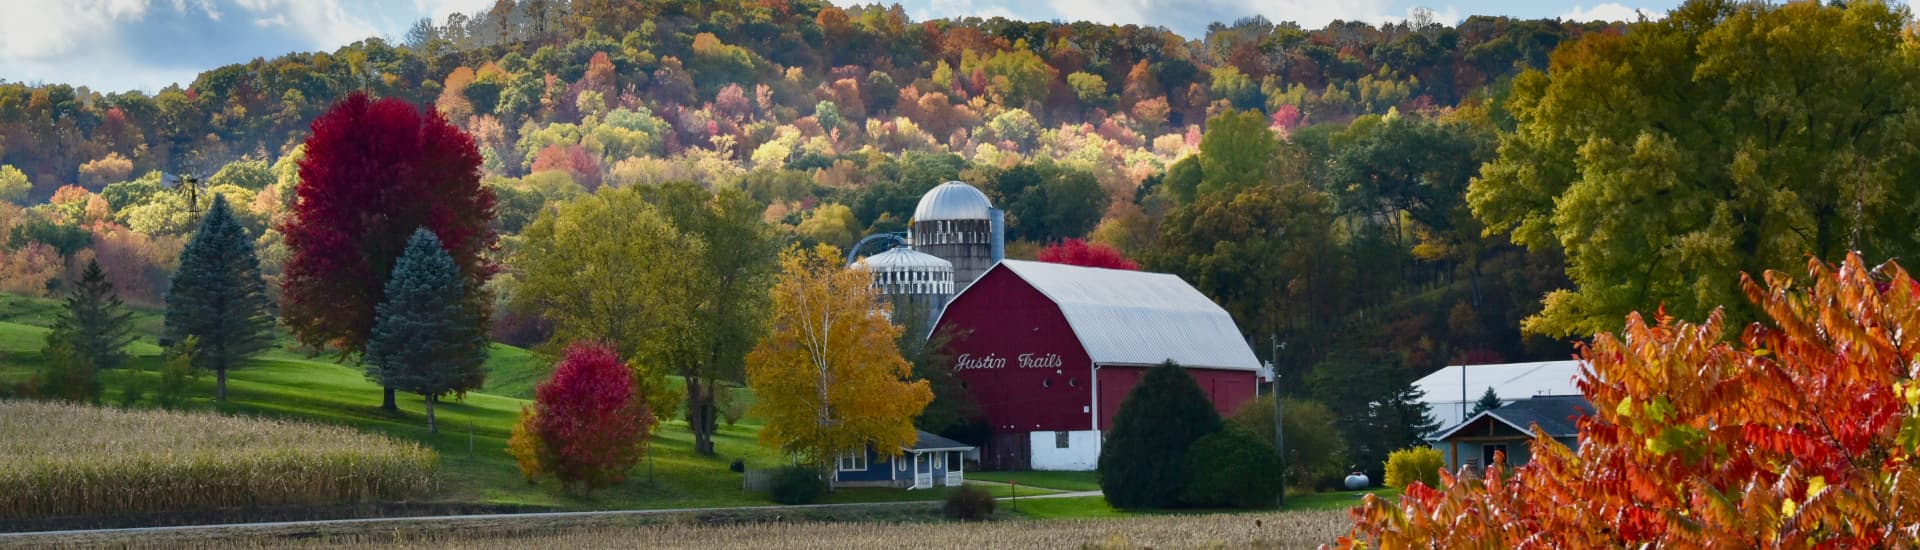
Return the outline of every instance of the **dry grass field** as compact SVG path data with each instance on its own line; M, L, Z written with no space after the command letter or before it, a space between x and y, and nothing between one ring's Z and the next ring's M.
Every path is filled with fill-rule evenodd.
M686 520L637 525L621 520L527 520L455 521L366 527L352 526L336 530L305 528L277 531L272 529L200 530L118 536L72 536L9 541L0 538L0 548L14 542L36 547L197 548L341 548L364 549L408 548L517 549L529 548L770 549L873 549L911 547L951 548L968 547L1056 549L1311 548L1345 534L1352 524L1345 512L1317 510L1237 514L1147 515L1119 518L1056 520L1005 519L983 523L925 522L767 522L712 524Z
M333 426L202 413L116 409L53 403L0 401L0 524L7 520L289 504L320 504L411 499L432 493L436 476L436 459L433 452L419 445Z

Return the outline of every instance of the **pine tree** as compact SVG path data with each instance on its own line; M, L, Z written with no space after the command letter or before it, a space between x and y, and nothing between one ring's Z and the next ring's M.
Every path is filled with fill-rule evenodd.
M489 350L482 324L471 319L472 310L466 306L466 290L463 273L432 232L423 228L416 230L396 264L385 290L386 301L377 306L375 322L367 347L368 377L377 383L423 396L430 434L437 432L432 408L440 396L479 388L485 378L482 366Z
M1499 408L1504 403L1492 387L1488 387L1476 403L1474 408L1468 416L1470 418L1482 412Z
M1147 371L1123 402L1113 421L1113 427L1102 447L1098 467L1099 482L1109 504L1117 508L1130 509L1169 507L1179 504L1192 476L1187 449L1197 440L1220 429L1221 419L1204 393L1183 367L1169 361Z
M128 357L124 348L134 340L130 320L132 313L126 309L97 261L89 261L81 279L66 300L66 307L58 316L46 339L49 365L41 380L43 394L73 400L90 401L97 400L99 392L97 370L116 368L124 365Z
M216 400L225 401L227 372L242 360L270 347L273 315L250 235L235 219L223 196L216 196L201 225L183 250L167 296L165 322L167 339L176 343L196 337L198 345L192 356L193 366L216 373Z

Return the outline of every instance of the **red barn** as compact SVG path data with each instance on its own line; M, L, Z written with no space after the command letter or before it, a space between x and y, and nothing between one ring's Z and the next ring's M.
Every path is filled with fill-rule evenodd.
M1115 412L1146 369L1171 359L1188 369L1222 414L1229 413L1256 393L1259 364L1231 317L1220 307L1175 275L1012 260L997 263L950 302L935 326L954 335L946 347L962 384L981 407L993 435L981 452L983 467L1001 469L1092 470L1097 464L1102 432L1110 428Z

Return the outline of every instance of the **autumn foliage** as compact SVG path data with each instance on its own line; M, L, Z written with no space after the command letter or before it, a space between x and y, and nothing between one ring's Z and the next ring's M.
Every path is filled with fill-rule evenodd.
M1920 371L1912 360L1920 351L1920 285L1892 261L1872 270L1854 253L1838 267L1811 260L1805 281L1768 271L1763 284L1742 276L1744 292L1766 319L1745 329L1735 343L1726 340L1719 310L1699 325L1661 316L1651 325L1634 313L1620 334L1601 334L1580 352L1588 363L1579 385L1598 410L1580 421L1581 443L1576 452L1538 433L1531 445L1534 461L1507 474L1491 468L1480 481L1442 474L1439 489L1413 483L1398 503L1371 497L1353 513L1357 526L1341 547L1477 547L1562 548L1644 547L1697 548L1913 547L1920 536L1920 470L1914 462L1920 441Z
M747 382L754 392L753 416L767 420L758 437L761 443L820 466L841 453L870 446L882 453L912 445L916 436L913 420L934 398L926 380L909 380L911 368L894 343L903 329L892 323L867 270L844 269L839 249L823 244L811 249L794 246L781 255L782 275L773 289L772 331L747 356Z
M535 407L523 410L523 417L510 439L509 453L514 456L524 476L531 480L542 474L551 474L567 486L578 485L590 490L620 483L645 453L647 439L657 422L635 390L632 373L608 345L575 343L568 350L548 381L536 387Z
M311 347L332 346L347 354L363 351L390 272L413 231L425 227L439 237L467 280L472 305L482 312L491 299L480 287L496 267L482 255L495 247L496 237L488 225L496 201L491 190L480 185L481 157L470 137L434 112L423 113L410 103L392 98L377 100L355 92L314 121L299 170L298 198L292 219L281 229L293 254L285 266L283 315L293 335Z
M1089 243L1081 239L1073 238L1056 243L1041 250L1037 256L1038 261L1089 267L1129 270L1139 270L1138 264L1128 259L1114 248L1098 243Z

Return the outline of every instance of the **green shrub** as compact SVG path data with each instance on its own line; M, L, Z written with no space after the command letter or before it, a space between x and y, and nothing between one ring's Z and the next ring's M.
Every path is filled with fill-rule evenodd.
M1109 504L1122 509L1170 507L1180 504L1190 477L1188 449L1195 441L1220 429L1222 421L1208 399L1185 369L1170 361L1147 371L1123 402L1115 416L1112 430L1103 445L1097 469L1100 485Z
M942 509L946 518L970 521L981 521L990 519L996 509L996 503L990 492L981 488L968 486L963 486L947 496Z
M1210 507L1260 508L1272 505L1284 489L1279 473L1284 465L1275 449L1257 436L1234 425L1198 439L1188 450L1192 475L1184 499L1188 505Z
M1311 489L1328 489L1340 487L1342 478L1348 473L1349 457L1348 446L1340 433L1337 416L1321 402L1283 397L1284 414L1286 481L1290 486ZM1231 422L1271 445L1273 441L1273 401L1270 395L1247 401L1231 416Z
M1441 452L1429 447L1414 447L1391 452L1385 466L1385 483L1388 487L1403 489L1413 481L1418 481L1430 487L1437 487L1439 483L1439 470L1444 467Z
M826 486L818 471L813 468L805 466L789 466L780 469L775 473L770 486L771 497L776 503L793 505L814 503L824 493Z

